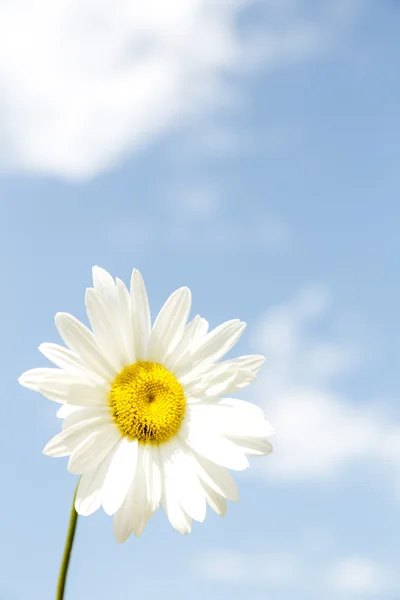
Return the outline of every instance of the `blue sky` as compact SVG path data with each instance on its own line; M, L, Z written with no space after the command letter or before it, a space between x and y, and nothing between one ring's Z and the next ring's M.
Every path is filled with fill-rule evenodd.
M22 370L47 364L36 348L43 341L59 341L52 317L64 310L84 320L84 291L91 281L91 267L97 263L127 281L134 266L145 276L154 315L172 290L187 284L193 291L193 309L214 324L234 317L249 323L237 352L267 354L262 376L243 397L261 404L276 429L273 455L252 461L250 471L236 476L242 497L223 520L212 514L185 539L173 531L160 511L142 536L119 547L112 536L112 520L101 513L80 520L66 598L174 597L290 600L351 600L361 598L396 600L399 596L400 438L398 313L400 290L397 269L400 252L398 142L400 138L399 81L398 77L400 9L395 1L217 2L211 10L203 3L173 1L168 12L154 0L153 12L143 14L134 1L132 15L125 2L89 4L87 10L39 1L37 15L29 18L29 5L0 8L8 35L0 36L0 77L6 84L0 107L0 239L3 291L0 301L2 318L3 414L0 442L3 477L0 594L1 600L53 598L75 479L66 470L65 460L44 458L41 448L60 429L55 404L17 385Z

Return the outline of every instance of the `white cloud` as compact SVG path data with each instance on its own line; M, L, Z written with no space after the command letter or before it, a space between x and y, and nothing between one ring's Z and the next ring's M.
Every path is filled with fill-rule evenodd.
M370 559L359 556L342 558L334 562L324 559L315 564L315 558L306 553L296 554L284 552L249 553L228 549L212 549L198 556L194 564L195 573L201 578L216 583L238 586L242 585L249 589L256 589L262 586L268 586L268 589L279 589L292 588L298 590L320 590L321 595L331 597L330 593L335 592L335 596L351 598L372 594L376 595L398 587L395 579L389 571Z
M280 479L326 478L338 470L356 461L365 460L370 464L375 461L393 471L395 481L400 481L400 424L392 420L377 402L355 402L335 391L336 379L348 372L357 368L362 352L349 341L341 340L331 341L315 334L315 329L322 324L329 308L329 298L325 291L315 286L304 290L292 301L269 312L261 324L260 335L260 345L267 358L259 388L263 397L257 401L264 407L269 419L278 431L274 437L274 453L269 461L260 461L261 467L270 477Z
M376 563L368 559L360 557L351 557L341 560L332 566L328 572L327 577L327 582L328 586L337 591L341 591L359 595L379 594L384 592L388 587L390 583L388 575L382 567Z
M248 554L240 551L219 549L210 551L199 558L196 563L196 570L201 577L208 580L221 583L254 585L267 584L274 586L288 586L299 581L301 577L301 570L297 559L293 554L283 553Z
M215 189L211 186L203 184L193 185L189 184L180 186L171 193L171 203L173 207L173 211L175 218L191 221L208 220L216 217L221 207L221 201Z
M76 178L89 177L118 163L122 157L173 127L195 121L219 106L229 104L241 88L225 75L242 73L250 68L268 69L303 59L311 54L320 52L340 24L327 10L314 14L307 12L308 2L225 0L88 0L84 2L77 0L5 0L0 5L0 81L2 92L0 103L0 159L3 167ZM256 6L266 10L264 17L253 19L255 25L243 32L238 24L243 15L251 17ZM341 0L329 0L328 7L342 4Z

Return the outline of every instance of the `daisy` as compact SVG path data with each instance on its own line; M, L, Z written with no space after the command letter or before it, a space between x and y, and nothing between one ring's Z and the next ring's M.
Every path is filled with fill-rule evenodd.
M161 505L172 526L183 535L191 532L192 520L203 522L207 504L222 517L226 512L226 500L236 501L239 497L236 486L228 470L245 470L248 466L247 456L268 454L273 450L267 437L274 432L260 408L248 402L231 397L253 381L264 360L264 356L248 356L220 361L239 339L246 325L238 320L228 321L209 332L207 321L198 315L188 323L192 295L187 287L180 288L169 297L152 325L148 299L142 276L134 269L129 292L121 279L114 280L104 269L93 267L93 287L86 290L86 308L92 331L70 314L57 313L55 324L67 348L51 343L41 344L38 349L59 368L40 368L27 371L18 379L21 384L62 405L57 415L63 419L62 431L50 440L44 449L44 454L55 457L69 456L68 471L81 476L74 504L79 515L90 515L102 506L106 513L114 516L114 533L118 542L123 543L131 534L141 535L149 519Z

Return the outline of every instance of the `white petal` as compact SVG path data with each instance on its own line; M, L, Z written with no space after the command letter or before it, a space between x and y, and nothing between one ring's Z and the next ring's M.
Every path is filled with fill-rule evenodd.
M134 478L126 497L119 510L115 513L114 520L114 534L118 543L123 543L133 531L138 536L142 534L149 518L152 514L146 492L144 465L143 456L144 458L144 445L138 444L138 455L137 466Z
M51 438L45 446L43 450L43 454L53 457L62 457L71 455L73 444L75 439L74 435L82 437L77 439L80 439L86 437L86 429L82 432L82 428L78 428L73 431L62 431L57 434Z
M229 439L244 452L247 456L256 456L267 455L272 453L273 449L272 445L268 440L264 439L250 437L240 436L242 437L229 436Z
M82 410L82 408L78 406L69 405L67 404L63 404L59 409L56 414L57 418L64 419L71 414L77 411Z
M275 430L271 423L265 419L263 410L259 406L247 401L229 398L220 398L214 405L222 409L227 408L233 408L235 416L244 422L253 423L262 423L263 432L263 436L270 436L275 434Z
M175 291L168 299L160 311L156 319L150 335L149 344L147 354L147 360L155 362L162 362L166 354L174 348L181 338L190 312L191 304L191 293L188 288L184 287Z
M92 514L100 508L103 488L105 479L107 475L110 463L113 457L114 452L110 452L100 463L96 468L82 475L79 483L75 503L75 508L79 515L88 516Z
M96 374L86 368L79 356L75 353L57 344L51 343L42 343L39 347L39 351L47 358L60 368L91 381L93 383L98 383L104 381L104 379L99 378Z
M107 476L105 481L102 499L104 511L109 515L113 515L121 506L127 494L134 477L137 464L138 450L138 444L137 440L131 440L127 438L123 438L118 444L109 468Z
M144 449L144 469L146 480L146 490L150 508L153 513L158 509L160 503L162 490L161 475L159 449L157 445L147 444Z
M122 356L122 360L123 364L130 364L135 362L134 355L131 306L130 295L125 285L120 279L116 278L116 282L105 270L94 266L93 273L94 289L96 293L101 296L107 308L108 318L113 324L111 335L115 337L118 343L118 349Z
M79 356L84 364L101 378L112 382L118 372L105 358L97 346L93 333L79 321L72 316L66 313L57 313L55 320L56 326L65 344L74 352Z
M179 363L189 351L193 351L200 340L208 331L208 322L200 317L198 314L185 328L180 341L167 355L164 360L164 364L169 371L174 371L179 364Z
M65 444L61 435L62 432L52 438L46 445L43 450L43 454L53 457L57 458L61 457L70 456L71 452L70 447Z
M205 519L206 509L205 497L201 486L199 482L194 461L190 453L184 449L184 446L175 439L160 446L160 452L165 477L168 481L168 484L185 512L194 519L201 522Z
M125 500L120 509L115 513L113 523L113 529L115 538L117 542L121 544L125 542L129 537L133 531L131 521L131 516L133 508L133 486L131 485Z
M225 516L227 509L226 503L225 499L215 492L213 489L203 482L202 484L207 502L214 511L220 516Z
M82 516L89 516L98 510L101 506L101 491L103 479L102 477L98 477L98 472L101 468L104 461L96 468L82 475L79 482L75 503L75 509L78 514Z
M107 302L106 299L93 289L89 287L86 291L85 300L87 314L95 337L96 342L102 353L110 364L119 372L127 361L124 356L124 343L120 336L118 306L116 301Z
M249 412L249 411L258 416L264 418L264 413L262 409L257 405L253 403L244 400L232 398L220 398L217 404L223 406L227 406L232 407L236 409L244 411Z
M202 338L208 333L209 325L208 321L200 316L201 315L196 315L193 320L189 322L186 326L184 331L185 335L189 338L192 345L194 345L201 341Z
M167 517L173 528L183 535L187 535L191 532L192 520L185 512L181 506L175 494L175 488L171 483L171 481L163 477L163 482L162 499L161 501L163 509Z
M231 474L224 468L210 461L196 453L193 454L196 461L196 469L202 484L205 484L213 489L218 494L231 501L236 502L239 500L239 494L237 486Z
M94 406L103 407L108 406L108 396L109 390L100 386L94 386L79 384L73 384L67 387L65 394L65 402L72 405L89 407Z
M20 384L33 390L41 393L48 398L56 402L68 402L68 396L69 390L75 386L82 390L87 390L89 394L91 390L97 390L90 381L86 382L83 378L60 369L52 368L41 368L28 371L21 375L19 379Z
M208 393L208 395L217 395L221 393L232 393L243 388L253 382L256 378L256 374L265 358L257 355L255 356L246 356L235 359L226 360L215 364L201 363L195 368L187 372L180 379L182 385L192 384L196 383L200 388L204 386L205 381L209 387L212 381L219 375L223 373L231 373L232 375L230 384L225 391L216 393ZM232 376L236 373L235 377Z
M134 483L132 483L124 502L114 516L114 535L118 543L123 544L129 537L133 530L132 520L134 493Z
M204 337L195 354L195 358L200 361L215 362L223 356L236 344L243 332L247 324L236 319L222 324Z
M64 377L65 372L58 369L52 368L35 368L29 370L25 372L19 377L18 382L23 386L34 391L39 392L39 386L46 378L55 376L56 377L60 377L59 373L62 373L61 377ZM69 373L66 377L70 378Z
M113 422L112 416L109 407L101 407L93 406L91 407L78 407L68 415L65 418L62 424L62 429L63 431L79 423L93 419L97 419L99 423L103 424L108 422L111 423ZM68 404L63 406L69 406Z
M132 318L133 333L135 344L135 356L137 361L144 360L147 350L151 327L150 309L146 290L144 282L140 272L135 269L132 274L131 283Z
M209 328L209 324L207 320L205 318L199 317L198 321L197 321L195 326L193 323L192 327L196 329L195 330L193 334L192 342L193 346L196 346L208 332ZM190 323L189 323L187 327L189 327Z
M93 284L95 289L105 295L109 294L109 290L114 290L115 284L113 277L104 269L97 266L94 266L92 270L93 280Z
M67 400L68 386L60 386L51 382L47 383L43 382L38 390L42 395L51 400L55 402L61 403L65 403L69 400Z
M234 414L238 415L240 414L243 419L252 419L254 420L265 419L263 410L256 404L244 400L233 398L224 398L206 398L198 400L196 404L191 404L189 410L191 411L203 405L209 407L211 406L225 408L229 408L234 410ZM271 424L269 424L270 434L271 436L275 431Z
M139 446L141 450L141 455L138 460L138 468L135 475L133 501L132 528L135 536L140 536L143 532L149 518L153 513L150 508L146 485L146 478L144 468L144 457L145 447L140 444Z
M127 360L127 364L131 364L135 362L135 348L133 332L132 317L132 308L130 295L125 285L121 280L117 278L116 283L117 294L120 312L120 322L121 336L125 343L126 354Z
M83 383L73 376L64 372L58 370L58 373L54 372L51 376L44 377L42 381L37 385L37 390L47 398L53 401L61 403L66 403L78 406L103 406L107 404L108 390L100 386L95 386L88 383Z
M245 454L230 441L207 428L196 424L188 422L182 427L179 436L186 440L190 447L196 452L219 465L234 470L243 470L248 468L249 464Z
M68 464L68 470L74 474L81 474L96 467L101 461L110 452L121 437L119 431L115 425L110 423L98 427L82 440L74 449L70 457Z
M235 375L231 380L224 389L223 394L231 394L237 391L242 389L256 380L256 374L249 370L238 368Z
M99 430L99 428L104 427L105 422L104 417L99 416L79 422L71 427L62 431L51 439L46 445L43 451L45 455L57 457L70 455L80 443Z
M236 344L244 330L246 324L237 320L233 320L222 324L205 336L197 348L185 361L181 361L175 373L181 377L190 370L194 369L198 365L203 362L207 364L213 363L217 361L221 358Z
M192 422L195 427L200 426L205 429L210 428L210 430L223 436L239 436L263 438L273 434L274 430L270 424L263 417L249 411L239 410L219 404L212 403L208 404L197 403L188 405L187 410L187 417Z
M243 356L236 358L231 361L242 369L249 370L255 374L258 372L265 361L265 356L261 355L249 355L247 356Z
M189 372L185 377L180 379L181 384L183 385L187 396L198 397L215 397L227 393L231 393L231 391L236 389L237 381L242 381L249 376L245 375L244 377L237 367L233 365L227 367L225 366L220 367L218 363L195 378ZM250 377L256 377L248 371Z

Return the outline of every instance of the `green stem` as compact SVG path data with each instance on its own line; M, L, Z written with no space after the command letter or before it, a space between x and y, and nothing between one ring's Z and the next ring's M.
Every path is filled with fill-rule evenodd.
M75 500L77 491L77 487L74 494L74 496L70 516L70 518L67 536L58 580L56 600L63 600L65 589L67 576L74 540L78 517L78 515L75 509Z

